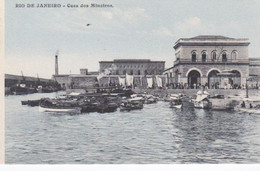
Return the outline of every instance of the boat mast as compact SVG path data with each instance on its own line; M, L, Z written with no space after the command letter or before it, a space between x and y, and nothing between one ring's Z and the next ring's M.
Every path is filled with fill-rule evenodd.
M21 71L21 73L23 81L25 81L25 78L23 74L23 71Z

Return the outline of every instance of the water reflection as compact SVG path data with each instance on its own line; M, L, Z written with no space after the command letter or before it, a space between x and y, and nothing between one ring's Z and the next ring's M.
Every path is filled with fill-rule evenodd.
M130 112L120 112L119 110L113 113L107 113L103 114L95 113L90 113L75 115L56 115L45 113L39 113L37 107L32 107L22 106L20 100L35 99L46 96L52 97L56 94L38 94L22 96L10 96L6 97L6 163L83 163L87 164L94 163L176 163L256 163L260 161L260 143L259 122L260 118L258 115L238 114L234 112L200 110L186 107L181 110L169 108L169 104L164 102L158 102L157 104L145 105L143 110L138 110Z

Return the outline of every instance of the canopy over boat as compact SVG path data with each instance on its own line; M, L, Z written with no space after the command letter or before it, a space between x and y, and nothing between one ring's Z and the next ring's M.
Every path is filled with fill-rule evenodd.
M195 100L195 101L199 102L205 100L203 99L207 99L209 97L209 93L206 91L199 91L197 92L197 96Z

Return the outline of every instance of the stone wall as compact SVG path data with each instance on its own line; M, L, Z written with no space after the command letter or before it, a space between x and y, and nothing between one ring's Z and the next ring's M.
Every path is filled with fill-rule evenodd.
M91 76L84 75L80 76L69 76L69 85L70 83L69 87L73 89L90 88L96 87L98 83L97 80L96 76Z
M68 88L69 88L70 84L69 79L69 75L53 75L53 79L57 81L61 86L63 89Z

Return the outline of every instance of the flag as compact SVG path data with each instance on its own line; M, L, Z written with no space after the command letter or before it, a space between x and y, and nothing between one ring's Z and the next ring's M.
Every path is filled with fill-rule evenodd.
M151 78L147 78L147 84L148 88L152 88L153 83L153 79Z
M125 78L118 77L119 79L119 83L121 86L125 86Z
M161 78L158 76L156 76L156 80L157 84L158 87L162 87L162 78Z
M133 84L133 76L131 75L126 74L126 85L128 86L132 86Z

